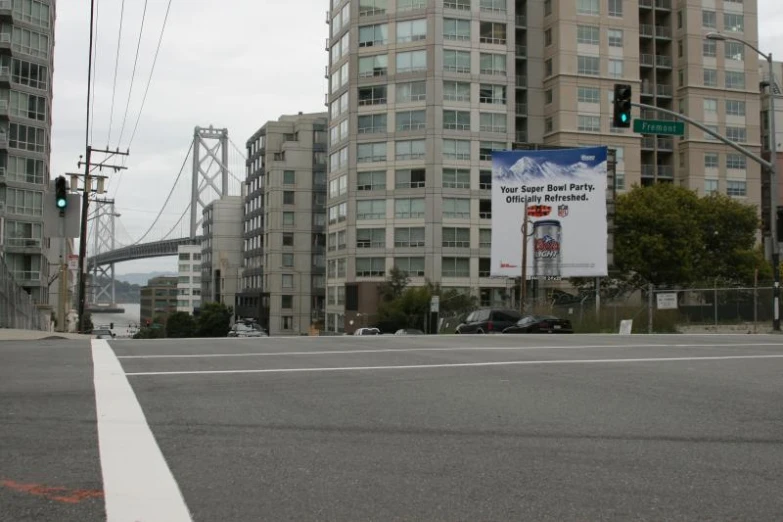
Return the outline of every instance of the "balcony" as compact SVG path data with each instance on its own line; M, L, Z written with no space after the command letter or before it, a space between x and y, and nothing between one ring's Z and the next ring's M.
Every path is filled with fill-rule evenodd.
M41 271L11 271L11 274L16 283L22 286L34 286L40 284L41 280Z
M515 17L515 23L516 27L526 27L526 14L517 14Z
M642 164L641 167L641 176L650 178L655 176L656 169L654 164Z
M0 100L0 117L4 118L8 118L9 114L9 104L8 100Z
M664 55L656 55L655 58L656 66L660 68L672 68L672 60L670 56Z
M7 132L3 131L1 132L0 133L0 149L7 148L8 148L9 145Z
M12 0L0 0L0 17L12 17Z
M655 177L664 178L673 178L673 167L668 165L642 164L641 167L641 177L651 178Z
M648 9L652 9L654 3L653 0L639 0L639 7L642 8Z
M657 173L659 178L664 178L673 179L674 175L674 171L672 166L666 165L657 165Z
M523 103L519 102L515 104L515 114L518 116L527 116L527 103Z
M527 143L528 140L528 136L526 131L517 131L515 134L516 142L521 143Z
M0 83L4 86L9 86L11 82L11 70L9 66L0 67Z
M519 88L526 88L527 84L527 79L526 75L516 75L516 87Z
M640 24L639 27L639 31L640 37L648 37L650 38L654 36L654 26L650 24Z
M669 27L663 26L657 25L659 26L655 26L655 37L658 39L671 39L671 31Z
M658 137L657 142L658 150L661 151L669 152L673 151L674 147L673 140L672 138L668 138Z
M653 86L648 83L642 83L642 85L640 91L642 97L653 97L654 95L654 91Z
M6 248L11 249L40 249L42 246L42 240L39 238L6 238L5 243Z
M659 97L672 97L673 88L669 85L666 85L658 84L656 87L656 92Z
M654 150L655 146L655 138L653 137L644 137L641 141L641 149L646 150L650 150L650 151Z
M655 8L659 10L668 10L670 11L672 7L671 2L671 0L655 0Z
M523 59L527 57L527 46L525 45L516 45L515 47L516 57L519 58L523 58Z
M655 56L651 54L640 54L639 59L640 57L640 62L639 62L641 67L652 67L655 63Z

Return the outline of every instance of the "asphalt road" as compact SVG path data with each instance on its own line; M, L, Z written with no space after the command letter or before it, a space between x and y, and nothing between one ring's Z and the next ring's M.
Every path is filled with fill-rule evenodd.
M0 344L0 441L0 479L99 490L102 464L104 498L112 520L155 520L130 512L145 505L163 521L368 520L489 521L546 520L729 520L780 521L783 514L783 338L776 336L572 336L525 336L355 337L124 341L85 346L60 344L54 352ZM36 508L45 520L95 520L104 499L95 498L68 505L0 485L1 520L26 520ZM7 425L8 413L30 410L24 423ZM100 421L96 423L96 399L91 389L92 351ZM84 510L81 517L64 512L63 508ZM56 413L61 421L52 428L47 424Z

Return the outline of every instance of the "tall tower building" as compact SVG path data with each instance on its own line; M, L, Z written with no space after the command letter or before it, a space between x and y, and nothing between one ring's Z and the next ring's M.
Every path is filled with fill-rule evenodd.
M50 149L55 8L55 0L2 0L0 4L0 222L4 223L3 236L0 240L0 252L16 283L27 291L41 308L49 303L49 263L47 259L48 241L43 235L43 205L54 205L53 201L45 201L44 190L51 178L49 169Z
M413 286L428 281L473 293L483 306L509 306L516 300L510 280L490 278L491 151L530 143L547 146L608 146L617 152L616 184L619 191L657 182L679 183L703 194L718 191L758 204L760 195L759 167L703 133L689 128L684 137L644 136L611 125L613 83L631 83L635 101L688 114L757 152L759 148L758 58L738 45L705 39L709 31L727 31L753 43L757 42L756 1L638 0L332 0L327 16L329 139L328 245L327 266L327 330L340 331L376 305L367 297L394 265L409 273ZM634 118L668 119L660 113L634 111Z

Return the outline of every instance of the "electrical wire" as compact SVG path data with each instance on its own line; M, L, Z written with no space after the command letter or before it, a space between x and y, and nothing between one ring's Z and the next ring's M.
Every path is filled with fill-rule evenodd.
M140 29L132 72L128 97L118 140L118 148L121 143L125 128L130 104L132 96L140 48L145 22L148 3L148 0L145 0L144 4Z
M109 124L107 143L107 148L109 147L111 140L116 91L118 69L121 47L121 43L123 24L124 20L125 0L122 0L118 34L114 73Z
M94 53L94 73L91 80L91 87L93 94L92 99L87 101L90 105L91 116L88 123L89 131L89 142L92 143L94 135L94 118L95 94L94 96L95 89L95 85L98 69L97 67L98 63L99 21L99 8L100 0L96 0L95 19L94 27L95 41L94 50L91 43L91 53Z
M170 11L172 0L169 0L167 6L158 42L149 76L137 117L131 137L128 144L127 149L129 149L135 137L144 108L154 73L166 26Z

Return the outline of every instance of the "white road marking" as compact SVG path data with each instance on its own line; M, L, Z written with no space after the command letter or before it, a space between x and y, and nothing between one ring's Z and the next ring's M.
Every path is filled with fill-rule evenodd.
M99 445L107 522L192 522L191 516L178 486L146 421L144 414L119 362L106 340L93 339L92 345Z
M759 359L783 359L783 355L744 355L740 356L675 357L661 358L594 359L568 360L534 360L514 361L434 364L377 366L306 368L258 369L228 370L165 371L157 372L134 372L126 373L127 376L154 376L248 374L283 373L333 372L348 371L402 370L415 369L431 369L473 367L537 365L599 364L664 362L687 362L710 361L748 360Z
M192 358L216 358L282 356L317 355L334 355L406 352L438 352L461 351L521 351L554 350L558 349L575 350L606 348L702 348L731 347L757 347L772 346L783 347L783 343L767 343L713 344L657 344L617 345L529 346L487 347L449 347L381 349L336 350L269 352L230 353L186 354L119 355L118 359L169 359Z

